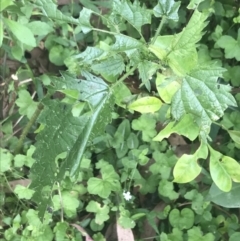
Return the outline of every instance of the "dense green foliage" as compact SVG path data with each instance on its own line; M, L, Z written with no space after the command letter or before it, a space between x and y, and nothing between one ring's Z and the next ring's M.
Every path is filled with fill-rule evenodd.
M111 241L116 240L206 241L240 240L239 208L240 204L240 159L239 90L240 16L239 3L234 0L185 0L176 2L172 0L146 1L135 0L89 1L40 0L26 1L2 0L0 5L1 87L1 122L0 177L2 191L0 195L0 241L61 240Z

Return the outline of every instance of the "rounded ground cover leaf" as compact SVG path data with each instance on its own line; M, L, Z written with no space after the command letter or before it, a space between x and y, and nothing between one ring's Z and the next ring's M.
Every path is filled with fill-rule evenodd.
M139 99L131 103L128 107L131 110L137 111L141 113L151 113L155 112L160 109L161 105L162 107L162 103L159 98L154 97L150 97L148 96Z
M230 136L235 143L240 144L240 132L239 131L229 130L228 131L228 132Z
M170 212L169 217L169 221L172 226L172 227L177 228L180 230L187 229L191 228L193 226L194 222L194 213L192 210L188 208L185 208L181 210L181 213L178 209L174 209Z

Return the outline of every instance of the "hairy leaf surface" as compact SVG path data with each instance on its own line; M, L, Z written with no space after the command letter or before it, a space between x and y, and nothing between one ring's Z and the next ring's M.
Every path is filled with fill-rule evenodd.
M134 3L132 3L129 1L124 0L122 1L118 0L114 0L113 3L113 11L120 15L121 17L127 21L141 34L141 27L146 24L149 24L151 21L151 16L150 11L143 6L141 8L139 1L134 1Z
M91 110L79 117L72 117L71 108L72 107L58 101L48 101L39 121L46 126L37 137L37 150L34 155L36 161L32 168L32 180L31 188L36 191L34 198L39 204L39 214L42 218L50 199L51 188L55 181L61 181L67 171L72 176L77 176L81 160L85 149L91 140L96 136L101 135L105 128L106 124L111 121L111 108L115 102L112 99L112 94L107 86L102 79L96 77L88 73L82 73L86 80L79 80L64 73L62 78L51 78L55 89L76 89L79 91L81 100L89 103ZM57 156L64 152L67 152L67 157L58 165Z

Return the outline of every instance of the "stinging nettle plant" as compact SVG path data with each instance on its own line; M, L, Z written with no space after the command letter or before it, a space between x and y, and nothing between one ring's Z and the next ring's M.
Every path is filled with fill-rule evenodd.
M40 103L36 114L41 113L38 119L40 126L34 156L36 161L31 168L31 183L30 188L35 191L33 198L39 205L39 214L41 218L51 202L51 191L54 184L63 180L66 174L77 180L81 161L87 149L95 138L103 134L106 126L112 119L112 113L115 105L125 108L130 112L136 111L142 113L156 113L166 108L167 124L152 140L160 142L174 133L185 136L191 141L199 138L201 143L196 152L190 155L184 154L177 162L173 170L174 182L185 183L192 181L201 173L202 169L198 163L198 159L206 159L209 155L209 164L211 177L219 189L226 192L231 191L232 181L240 183L240 165L235 160L216 151L210 145L211 139L209 135L212 123L216 123L224 115L224 111L230 106L237 106L235 99L230 93L231 87L218 82L225 70L212 60L207 62L198 57L197 44L204 34L204 29L208 23L209 12L201 12L195 9L187 25L178 33L174 35L161 35L162 29L167 26L168 20L178 21L178 11L181 3L170 0L160 1L151 11L137 1L132 2L125 0L113 0L111 11L107 14L103 15L91 9L83 8L78 19L66 16L58 10L55 3L42 0L37 0L33 3L40 15L45 15L50 19L63 21L80 26L82 32L86 34L93 31L101 37L101 32L109 36L108 41L102 42L83 51L65 59L64 62L69 71L61 72L61 77L50 77L51 83L46 86L48 94ZM140 85L144 91L139 95L131 93L124 81L134 73L138 73ZM153 16L159 19L159 26L152 38L146 40L141 31L144 25L150 24ZM97 28L90 24L91 16L96 16L102 19L105 28ZM131 37L124 34L127 24L131 26L136 33L136 38ZM57 91L66 95L63 100L48 98ZM223 127L235 141L239 134ZM116 183L112 187L111 192L121 191L121 187ZM12 30L10 21L6 20L7 26ZM189 8L197 8L189 4Z

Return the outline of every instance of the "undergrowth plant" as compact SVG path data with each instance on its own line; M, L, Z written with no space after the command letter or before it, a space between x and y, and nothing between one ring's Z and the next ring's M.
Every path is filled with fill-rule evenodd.
M1 150L1 177L13 194L3 194L2 204L14 207L14 201L19 200L18 208L8 217L3 210L1 227L8 227L0 234L7 240L85 240L117 240L123 233L122 228L129 231L127 240L233 240L239 239L239 221L235 213L229 213L217 205L229 208L239 208L240 170L237 149L240 145L240 133L237 124L239 95L234 97L231 86L238 87L239 81L237 77L239 56L239 32L231 31L240 21L234 2L195 0L178 2L167 0L144 4L140 1L115 0L97 5L94 1L80 1L83 7L76 3L62 8L53 1L46 0L20 1L4 0L1 4L0 43L5 54L26 65L18 70L16 80L6 86L5 93L10 93L18 110L17 114L12 107L2 121L2 130L6 137ZM57 74L43 73L36 77L25 55L41 44L48 51L50 64L63 68ZM24 127L20 136L11 140L14 115L24 119ZM233 26L226 27L227 23L219 23L211 33L208 28L215 20L218 24L219 8L225 17L231 19ZM30 186L22 185L11 186L11 181L22 175L30 181ZM34 93L32 97L26 85L16 83L27 77L32 79ZM215 141L222 132L228 139L228 146ZM180 150L181 154L177 155L178 145L189 146L188 151ZM171 144L171 139L175 135L181 140ZM214 213L215 206L223 211L219 214ZM78 45L78 41L83 41L85 46ZM224 62L225 57L233 62ZM204 45L204 38L208 45Z

